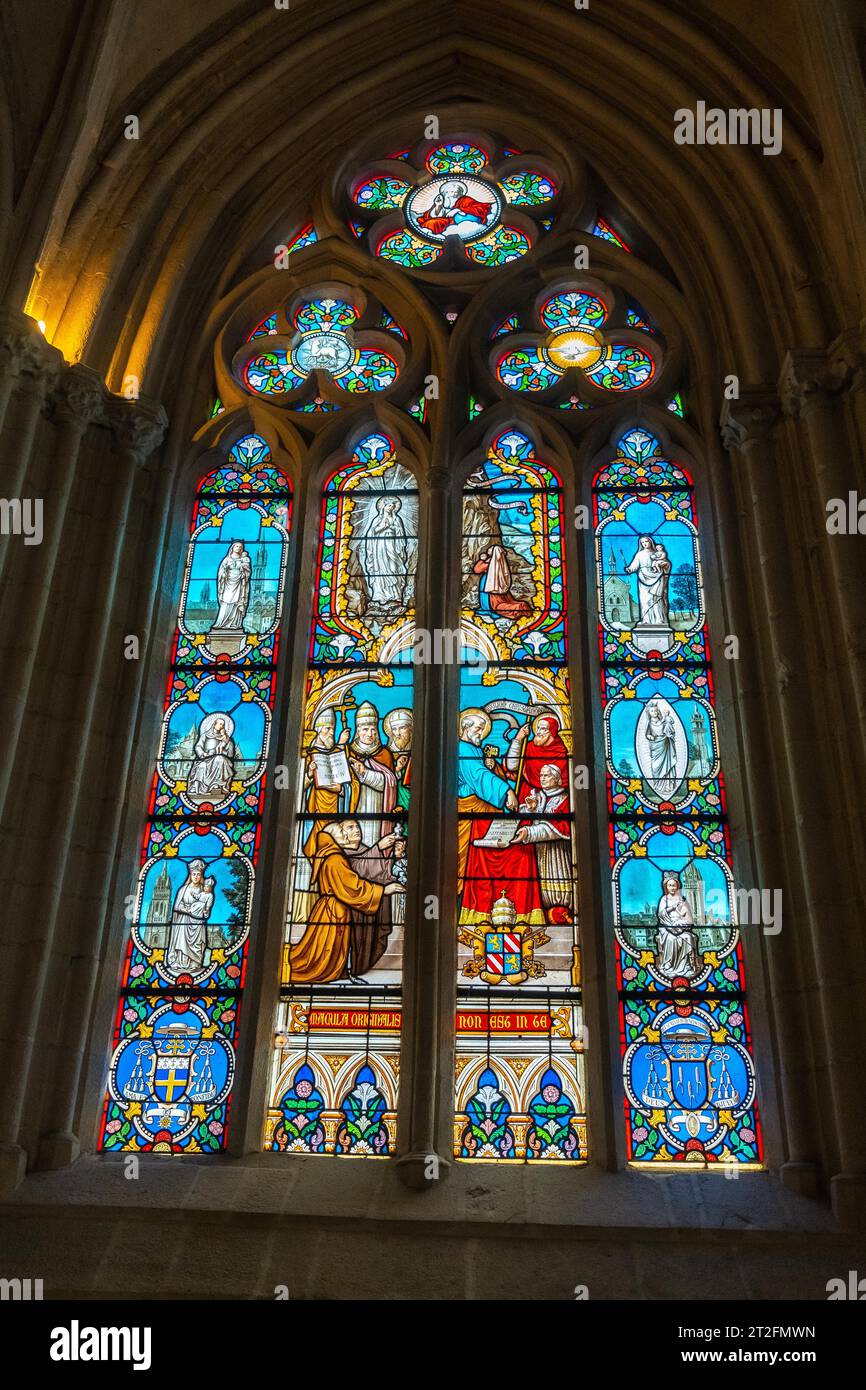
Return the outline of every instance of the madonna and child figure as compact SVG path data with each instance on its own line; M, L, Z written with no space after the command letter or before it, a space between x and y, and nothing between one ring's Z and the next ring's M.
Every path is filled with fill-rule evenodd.
M650 535L640 536L638 550L626 570L637 577L640 621L642 625L657 627L669 627L669 615L668 585L671 563L663 544L655 542Z
M219 566L217 574L217 593L219 608L211 630L220 631L242 629L248 608L250 596L251 561L242 541L233 541Z
M206 925L213 907L215 879L204 876L205 862L199 858L190 862L186 880L178 890L174 900L167 954L167 964L176 975L183 972L194 973L202 969L207 942Z
M683 895L679 876L672 874L663 878L663 894L659 901L657 912L658 921L656 967L659 973L670 979L679 977L688 980L695 978L702 968L692 912Z

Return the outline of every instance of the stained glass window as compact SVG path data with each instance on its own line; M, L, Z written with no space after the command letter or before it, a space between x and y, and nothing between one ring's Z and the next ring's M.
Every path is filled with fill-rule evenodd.
M630 252L631 248L626 243L622 237L618 234L607 220L600 216L597 219L593 228L593 235L610 242L626 252Z
M650 335L653 331L637 305L627 307L624 327L616 327L613 295L601 282L593 281L544 293L536 304L535 318L538 328L533 332L517 332L515 316L503 321L493 336L503 341L490 358L496 377L506 387L515 392L539 394L557 404L563 404L563 392L579 400L573 385L582 382L589 398L594 388L617 393L644 389L654 380L661 364L661 348Z
M455 140L427 141L413 153L407 151L365 169L351 185L352 230L360 228L359 215L366 217L372 253L407 269L497 267L526 256L541 234L541 213L549 211L560 190L555 174L501 148L497 154L497 142L485 135L477 143Z
M236 443L227 462L203 478L196 497L137 882L133 897L101 1136L102 1149L197 1154L224 1149L233 1082L271 724L291 504L288 480L273 464L264 438L249 433Z
M538 457L531 437L511 429L494 437L468 478L463 495L462 590L462 645L458 756L458 999L454 1152L460 1160L578 1161L586 1157L582 1006L573 838L571 702L567 661L566 588L561 485L556 472Z
M637 427L621 437L613 459L596 474L594 516L610 830L610 850L629 1159L640 1164L680 1163L758 1165L761 1155L743 967L716 722L713 675L707 635L698 525L692 481L685 469L664 456L658 438Z
M232 365L237 380L250 395L264 397L303 412L338 409L355 395L388 391L395 383L403 365L407 335L394 318L345 286L345 298L333 293L318 295L314 292L299 296L287 309L277 308L255 325L248 335L246 343L235 353Z
M414 476L392 438L376 431L361 438L326 483L322 504L297 796L297 821L264 1147L285 1152L385 1157L395 1149L407 856L406 825L412 777L414 595L418 528L418 496Z

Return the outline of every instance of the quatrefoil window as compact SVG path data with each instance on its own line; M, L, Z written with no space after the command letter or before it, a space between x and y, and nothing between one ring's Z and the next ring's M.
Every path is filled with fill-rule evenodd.
M367 235L370 249L378 256L407 268L457 269L476 266L495 267L527 255L542 233L535 212L548 212L559 191L559 179L544 161L507 149L499 149L487 136L472 139L425 143L415 153L413 164L410 150L368 167L351 185L351 201L371 225L367 228L352 224L357 236Z
M661 346L648 332L611 326L615 305L613 293L597 282L584 282L579 286L544 292L536 302L535 319L541 331L509 333L507 337L499 337L491 354L491 367L497 379L511 391L559 394L557 386L572 390L575 374L602 390L620 392L642 389L651 383L661 367Z

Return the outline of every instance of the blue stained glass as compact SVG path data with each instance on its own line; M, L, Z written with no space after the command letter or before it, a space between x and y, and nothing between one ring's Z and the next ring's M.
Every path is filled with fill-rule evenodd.
M320 1154L325 1152L325 1131L320 1119L325 1106L325 1099L316 1084L315 1074L307 1062L302 1062L295 1073L291 1087L282 1095L281 1102L282 1118L275 1131L274 1146L278 1151L304 1152Z
M235 443L226 462L202 479L195 504L163 721L141 850L141 865L127 944L100 1141L103 1150L204 1155L225 1148L247 953L276 670L277 634L284 581L291 501L288 480L272 463L269 446L260 435L249 433Z
M575 1117L575 1106L565 1091L562 1078L554 1066L549 1066L542 1076L538 1090L528 1107L532 1121L527 1134L527 1160L571 1159L580 1157L580 1142L573 1124Z
M353 1087L342 1102L343 1121L338 1131L335 1151L337 1155L344 1154L380 1156L387 1154L389 1146L389 1136L385 1118L387 1107L386 1099L378 1085L375 1074L369 1062L365 1062L358 1071Z
M620 995L621 1029L629 1158L634 1163L760 1164L760 1140L730 846L718 752L712 674L708 656L700 552L691 481L684 469L662 456L660 441L638 426L625 433L595 479L595 537L608 793L611 820L611 876Z
M482 1071L477 1088L467 1103L466 1110L468 1122L463 1130L459 1155L464 1158L513 1159L515 1155L515 1141L514 1134L508 1123L512 1107L501 1091L499 1079L492 1067L488 1066Z

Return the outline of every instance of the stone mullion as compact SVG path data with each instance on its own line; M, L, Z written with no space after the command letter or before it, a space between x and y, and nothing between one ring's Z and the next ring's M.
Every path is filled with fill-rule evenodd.
M67 715L67 727L75 734L62 741L52 769L56 807L44 841L31 850L41 861L27 864L21 881L12 952L16 983L6 1058L8 1083L0 1101L0 1142L4 1147L6 1174L14 1183L24 1163L24 1151L20 1139L29 1079L44 1005L57 929L68 908L63 891L80 814L92 732L96 720L118 590L123 546L137 469L162 437L166 419L161 407L147 407L142 403L119 402L113 421L118 441L112 459L115 470L100 534L106 552L95 578L87 611L78 617L83 641L82 652L86 652ZM45 843L51 846L50 862L45 861Z
M410 880L406 914L414 919L414 929L407 936L404 970L404 1028L400 1112L401 1155L397 1163L401 1178L408 1187L424 1188L450 1167L451 1142L446 1136L444 1097L452 1090L453 1057L455 884L448 874L447 836L457 839L453 806L455 798L449 690L458 667L432 661L416 667L414 767L418 769L417 781L413 780L413 799L417 805L417 817L410 845ZM456 626L453 575L454 539L453 482L446 467L436 462L428 473L421 497L425 514L423 563L419 568L419 624L431 634ZM437 898L436 914L428 917L424 907L431 897Z

